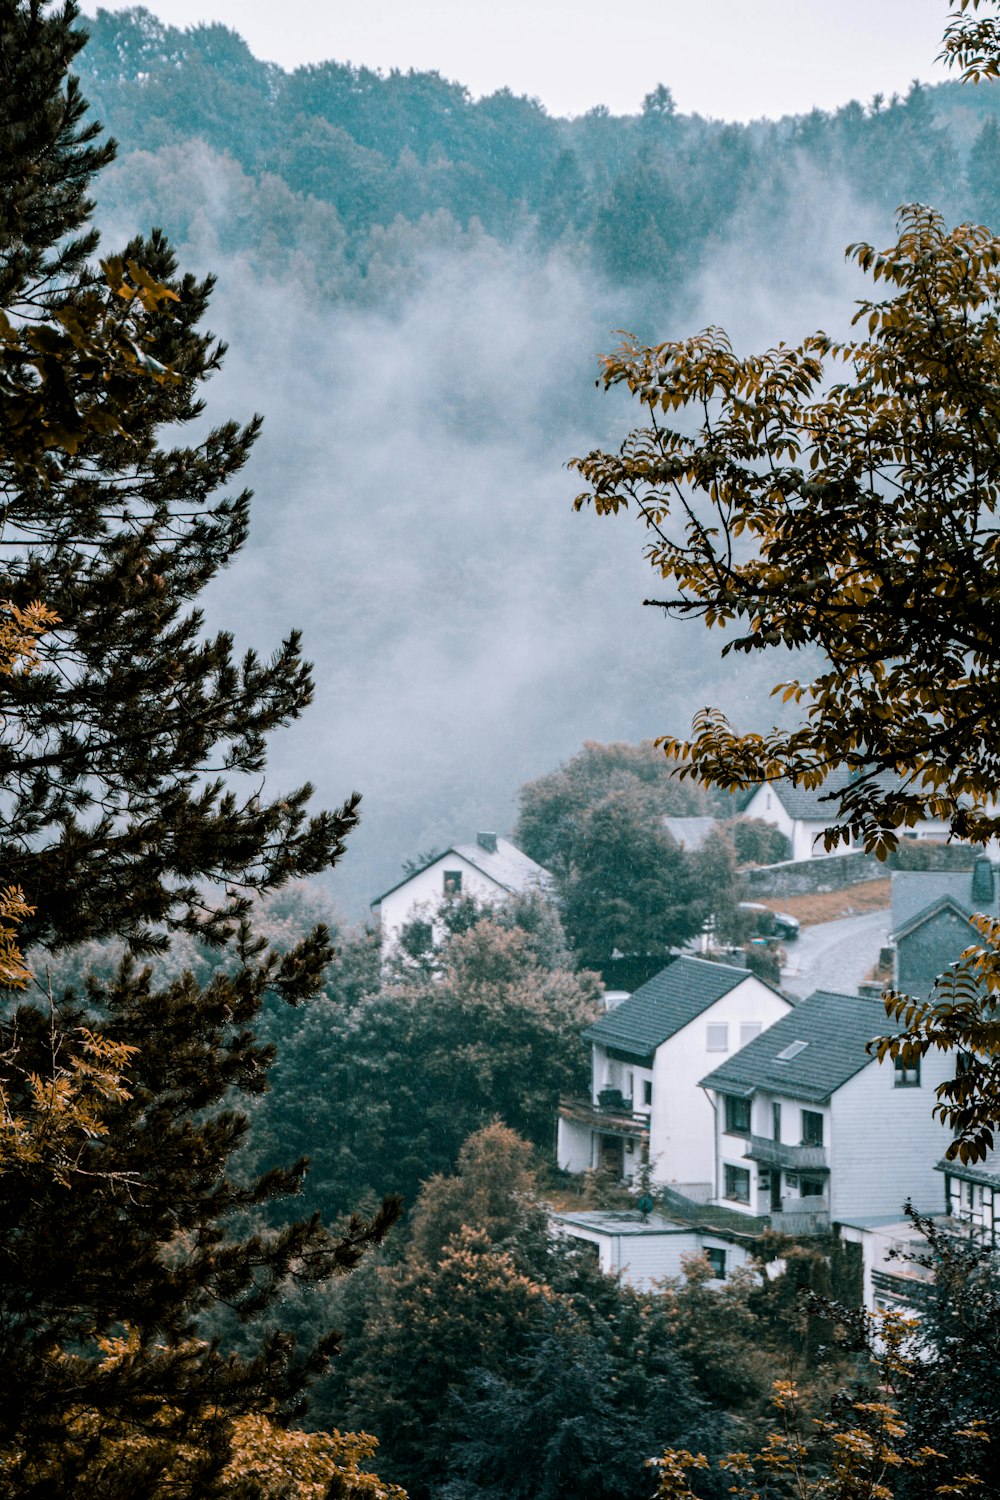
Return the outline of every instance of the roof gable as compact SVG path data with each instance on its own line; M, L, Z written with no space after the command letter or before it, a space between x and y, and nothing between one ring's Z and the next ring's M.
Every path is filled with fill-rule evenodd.
M777 991L749 971L683 955L655 975L613 1010L603 1016L583 1033L584 1038L639 1059L651 1056L657 1048L722 998L750 979L756 979L777 995Z
M553 882L550 872L530 858L507 840L498 836L493 840L495 847L489 848L478 842L455 845L434 856L374 899L371 904L376 905L430 869L453 856L457 856L494 883L508 895L533 889L548 890Z
M869 1041L891 1029L879 999L818 990L701 1080L701 1086L744 1097L760 1090L812 1102L825 1102L837 1089L875 1060L866 1050Z
M973 914L971 909L950 894L943 894L928 906L920 910L903 925L894 929L893 935L897 942L905 939L943 913L949 912L959 917L964 924L970 922ZM970 943L975 939L970 931L969 938Z

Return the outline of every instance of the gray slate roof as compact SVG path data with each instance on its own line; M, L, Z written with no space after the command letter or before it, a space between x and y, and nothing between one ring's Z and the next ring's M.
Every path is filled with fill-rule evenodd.
M951 898L968 916L982 910L995 915L998 911L995 880L993 902L984 902L973 897L973 870L965 871L898 872L892 875L892 926L894 933L900 933L916 918L936 905L944 898Z
M946 1173L955 1178L980 1184L995 1189L1000 1186L1000 1150L993 1148L988 1151L984 1160L979 1162L963 1164L958 1161L943 1160L937 1163L936 1170Z
M839 793L849 784L850 774L846 769L838 768L829 775L820 787L813 789L796 786L789 781L780 780L773 783L772 788L790 817L794 819L824 821L829 824L836 821L838 810L837 797L830 798L830 793Z
M836 822L839 815L839 805L838 794L845 790L855 777L847 768L839 767L831 771L819 788L809 789L793 785L790 781L780 780L770 784L789 816L795 819L824 822L827 826ZM891 790L901 785L901 777L890 771L879 773L874 782L883 790Z
M428 860L418 870L412 871L394 885L373 900L372 905L376 905L427 868L452 854L459 856L511 894L534 890L547 891L552 885L551 873L505 839L497 835L495 851L487 848L480 842L457 844Z
M692 1021L718 1000L752 976L749 971L683 955L654 976L614 1009L603 1016L583 1033L584 1038L625 1053L638 1059L651 1056L657 1047Z
M890 1029L880 998L817 991L701 1080L701 1086L745 1098L760 1090L816 1103L825 1102L837 1089L874 1060L866 1051L866 1043ZM789 1061L778 1061L778 1054L798 1040L809 1044Z

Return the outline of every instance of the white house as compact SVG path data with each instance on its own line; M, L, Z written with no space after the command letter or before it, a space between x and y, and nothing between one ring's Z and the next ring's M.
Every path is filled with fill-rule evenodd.
M371 903L380 913L383 954L396 942L403 925L421 916L431 922L444 899L449 896L470 895L482 902L496 902L512 894L548 890L551 885L551 874L507 840L489 832L480 832L474 843L455 845L411 873Z
M826 800L848 783L847 773L833 773L820 788L810 790L783 780L765 783L758 787L742 811L742 817L759 819L774 826L788 838L791 849L790 858L797 862L828 854L822 841L824 832L837 821L838 800ZM833 853L848 852L850 845L840 844Z
M557 1154L560 1167L575 1173L602 1166L619 1177L632 1177L648 1152L654 1182L675 1184L691 1196L708 1199L714 1173L714 1125L712 1109L699 1084L711 1062L734 1053L787 1014L791 1003L770 985L745 970L686 956L677 959L582 1033L592 1047L592 1088L589 1100L563 1103L560 1110Z
M712 1271L711 1283L718 1285L731 1277L735 1271L750 1265L752 1258L751 1244L745 1239L681 1224L657 1213L646 1216L634 1210L618 1211L551 1212L550 1223L555 1233L592 1246L600 1268L607 1274L619 1274L624 1281L640 1290L651 1290L661 1279L682 1277L685 1273L686 1262L699 1256L706 1258Z
M920 1213L932 1214L942 1208L942 1187L937 1168L951 1137L932 1114L936 1085L952 1074L947 1055L932 1052L917 1066L880 1062L867 1051L867 1044L889 1027L880 999L817 991L762 1035L705 1076L701 1083L713 1105L715 1124L715 1200L750 1215L768 1215L773 1227L796 1234L885 1216L897 1222L907 1201Z
M800 861L849 852L854 846L850 843L838 843L832 851L825 850L823 834L839 820L839 795L850 784L853 774L843 767L831 772L820 786L813 789L797 786L785 779L760 784L742 810L742 816L760 819L775 826L790 840L792 861ZM901 828L902 837L944 843L950 836L950 825L943 820L926 817L910 828ZM902 787L903 779L891 772L882 772L875 780L882 789Z

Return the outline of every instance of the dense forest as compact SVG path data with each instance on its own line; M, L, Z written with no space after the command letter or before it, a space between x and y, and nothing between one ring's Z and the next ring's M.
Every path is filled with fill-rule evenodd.
M794 201L805 178L821 188L846 181L859 198L889 216L902 201L931 201L951 217L994 217L1000 148L993 91L962 92L959 84L912 86L906 97L847 103L838 111L743 126L679 115L664 83L646 95L640 116L615 116L599 103L579 119L553 119L537 101L503 90L475 101L466 88L435 73L382 73L335 60L286 71L255 58L238 34L216 23L179 31L139 8L122 13L97 12L82 69L83 86L101 120L130 146L104 185L104 194L153 205L173 235L188 238L199 216L209 214L223 252L250 251L259 266L281 276L312 260L317 292L329 298L383 297L394 276L405 276L427 245L459 244L484 234L502 242L525 241L541 254L557 244L585 258L613 283L670 282L690 276L738 227L743 235L795 222ZM215 165L224 193L207 198L209 164Z

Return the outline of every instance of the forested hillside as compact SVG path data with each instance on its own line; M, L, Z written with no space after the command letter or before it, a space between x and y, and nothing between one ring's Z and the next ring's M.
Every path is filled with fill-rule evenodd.
M667 86L652 90L639 117L614 117L599 105L577 120L554 120L535 102L503 93L481 100L435 74L381 75L336 60L288 73L254 58L237 34L216 25L180 32L138 9L90 20L91 41L77 61L85 96L123 147L97 187L107 250L150 222L164 225L190 266L219 275L212 326L234 346L209 405L268 417L248 472L261 497L247 554L209 593L209 617L236 622L241 643L264 644L273 624L301 622L319 673L311 725L286 737L273 774L285 784L310 776L327 798L354 784L365 794L361 828L335 886L352 916L393 881L403 856L482 827L512 827L516 786L571 755L585 739L634 740L686 730L692 711L713 700L751 727L770 721L766 673L719 663L716 643L640 607L650 584L632 537L572 518L566 461L614 433L622 407L593 390L597 356L623 327L659 339L717 321L754 348L820 326L840 332L860 282L843 261L843 246L863 236L888 243L895 207L906 198L932 201L950 216L1000 217L996 88L915 87L905 99L849 103L835 113L737 127L676 114Z
M616 283L690 275L739 223L779 226L790 214L800 177L849 182L856 193L887 214L903 201L927 200L956 216L987 216L995 210L1000 152L994 91L914 85L906 97L847 103L837 111L744 126L679 115L663 83L647 95L640 116L614 116L598 101L582 118L554 119L534 100L504 90L475 101L461 84L434 73L382 73L335 60L287 71L255 58L239 35L216 23L179 31L138 8L119 14L98 10L82 69L84 90L109 130L131 144L112 182L131 201L139 183L175 233L188 232L206 205L190 192L177 150L198 142L223 172L228 195L213 205L219 233L235 248L254 248L263 264L276 255L310 251L323 260L321 284L326 296L364 298L371 274L385 261L404 263L427 235L440 242L482 232L505 242L525 236L539 252L566 241Z

